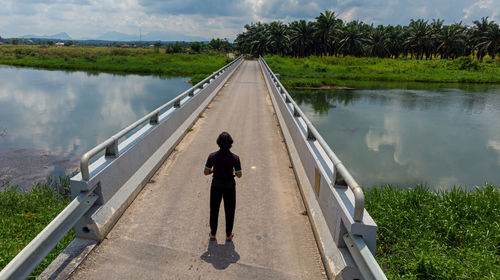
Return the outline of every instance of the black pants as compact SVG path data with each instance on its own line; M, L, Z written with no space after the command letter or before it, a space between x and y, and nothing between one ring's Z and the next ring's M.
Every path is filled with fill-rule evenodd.
M212 185L210 193L210 222L211 234L214 235L216 234L218 225L218 220L220 205L222 199L224 200L224 204L226 223L226 236L230 236L232 232L234 222L234 218L236 199L235 186L220 187Z

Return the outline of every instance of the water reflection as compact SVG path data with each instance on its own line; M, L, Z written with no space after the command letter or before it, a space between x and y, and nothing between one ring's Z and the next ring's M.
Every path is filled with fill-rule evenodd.
M425 84L419 89L416 84L402 88L343 90L333 90L314 93L306 92L293 92L293 97L353 174L362 185L367 186L389 183L405 186L411 186L417 183L423 183L437 189L448 188L458 185L470 188L475 185L481 185L486 181L500 184L500 86L485 85L462 88L450 88L450 85L434 85L430 90Z
M299 94L294 94L293 97L296 102L299 106L303 104L307 104L311 105L314 112L321 115L326 114L330 111L330 109L336 108L337 104L340 105L346 106L352 103L354 100L359 98L359 96L349 91L339 91L335 94L328 94L331 93L327 91L319 92L321 94L317 94L310 92Z
M50 71L0 66L0 137L3 164L0 164L0 174L12 169L13 165L5 162L8 154L15 154L16 148L32 149L34 154L46 154L77 158L94 146L180 93L191 86L184 82L188 78L162 78L147 76L129 75L125 76L79 72ZM61 168L56 165L53 169L64 174L67 168Z

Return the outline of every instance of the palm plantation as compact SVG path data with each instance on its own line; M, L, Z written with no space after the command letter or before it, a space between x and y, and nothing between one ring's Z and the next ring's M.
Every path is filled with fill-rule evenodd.
M303 57L312 55L345 56L392 58L434 59L433 58L452 59L462 56L474 55L477 59L482 60L487 55L492 58L500 54L500 28L498 24L485 18L478 21L474 21L472 27L459 23L445 25L443 21L438 19L431 22L421 19L413 20L406 26L378 25L380 26L369 25L360 21L345 22L337 17L333 11L324 11L313 21L298 20L287 24L277 21L268 24L259 22L245 25L245 31L237 36L236 43L241 52L254 55L275 54L285 56Z

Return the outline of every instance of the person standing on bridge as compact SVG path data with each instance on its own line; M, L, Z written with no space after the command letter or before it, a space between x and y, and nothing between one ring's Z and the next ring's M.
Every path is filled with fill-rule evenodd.
M230 151L233 141L232 137L226 132L222 132L217 139L217 143L220 148L218 151L210 154L207 160L204 171L205 176L213 173L210 194L210 226L211 230L209 234L211 240L215 240L218 224L218 217L221 200L224 199L224 204L226 223L226 240L231 241L234 235L232 231L234 222L234 217L236 202L236 183L234 178L236 175L239 179L242 175L242 171L239 157Z

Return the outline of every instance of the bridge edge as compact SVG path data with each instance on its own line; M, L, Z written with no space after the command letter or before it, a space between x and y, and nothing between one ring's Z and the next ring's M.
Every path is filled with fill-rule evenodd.
M95 247L99 245L102 240L98 241L75 236L73 240L49 265L37 278L37 280L68 279L86 259ZM198 119L199 114L204 111L217 95L225 84L234 74L240 67L244 60L243 58L230 73L209 96L199 112L195 111L192 115L196 115L191 125L195 123ZM126 201L121 214L117 215L116 220L101 238L104 238L112 229L121 216L132 203L150 179L146 178L143 182L136 187L136 191L134 191ZM175 142L155 169L146 177L151 177L155 174L157 170L162 164L171 154L175 147L180 143L187 133L187 131L184 131Z

